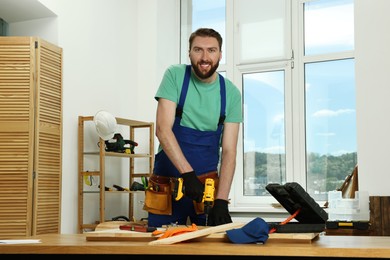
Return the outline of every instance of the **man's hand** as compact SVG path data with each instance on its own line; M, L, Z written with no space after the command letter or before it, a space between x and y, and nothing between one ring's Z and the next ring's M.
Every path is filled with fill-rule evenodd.
M197 202L202 202L203 198L204 189L204 185L202 183L198 178L195 173L195 171L191 171L193 172L188 172L181 175L182 179L183 177L184 191L185 195Z
M228 201L220 199L216 199L214 202L214 205L210 212L209 216L208 217L208 226L216 226L229 223L233 223L228 209Z

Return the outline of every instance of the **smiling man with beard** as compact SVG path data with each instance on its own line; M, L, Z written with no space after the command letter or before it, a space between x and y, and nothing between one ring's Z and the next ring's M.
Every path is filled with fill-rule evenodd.
M182 225L193 223L200 225L216 226L232 222L228 207L230 191L235 170L239 127L242 120L242 113L241 94L238 88L229 80L220 75L217 71L222 55L222 37L218 32L210 28L200 28L191 34L189 41L189 57L192 65L180 64L170 66L165 73L155 96L158 103L156 115L156 135L160 143L155 159L153 174L149 179L149 184L145 196L145 204L144 209L148 211L148 226L158 227L174 223ZM215 182L215 192L213 206L208 215L207 224L202 202L205 187L204 182L206 178L213 178ZM173 183L177 183L177 178L182 178L184 196L178 200L172 197Z

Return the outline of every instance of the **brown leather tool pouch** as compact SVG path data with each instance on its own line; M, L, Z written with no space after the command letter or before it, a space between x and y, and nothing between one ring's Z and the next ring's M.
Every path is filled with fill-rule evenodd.
M148 183L148 187L145 191L145 200L144 204L143 209L151 213L162 215L172 215L172 201L171 182L171 178L156 175L152 175L149 179Z
M209 178L215 179L214 180L214 188L215 186L214 194L214 198L216 197L219 179L218 174L217 172L208 172L210 173L206 173L199 176L198 177L203 184L204 184L206 179ZM204 203L202 202L198 203L194 201L194 207L197 214L203 214L204 212Z

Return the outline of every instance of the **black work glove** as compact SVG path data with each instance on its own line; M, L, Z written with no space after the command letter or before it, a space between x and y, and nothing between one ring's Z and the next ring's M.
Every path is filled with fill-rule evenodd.
M228 209L228 201L220 199L215 199L213 207L210 211L210 213L208 217L208 226L216 226L229 223L233 223Z
M195 173L195 171L191 171L193 172L188 172L181 175L183 179L184 189L184 194L198 203L203 201L204 186L200 180L198 178Z

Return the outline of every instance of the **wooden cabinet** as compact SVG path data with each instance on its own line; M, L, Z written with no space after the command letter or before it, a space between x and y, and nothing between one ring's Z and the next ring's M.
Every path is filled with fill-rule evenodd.
M61 215L62 142L62 49L42 39L34 37L0 37L0 238L10 238L51 233L60 233Z
M370 231L370 235L375 236L390 236L390 196L369 196L370 225L369 229Z
M79 116L78 135L79 201L78 199L79 207L79 233L92 230L100 223L111 220L117 216L107 210L108 207L118 209L126 207L127 211L125 215L129 220L133 219L134 215L135 196L138 194L144 194L144 191L134 191L130 190L131 186L135 181L141 183L141 177L149 177L152 172L154 159L154 122L145 122L115 117L120 130L116 131L121 134L125 140L131 140L139 144L135 148L133 153L109 152L105 150L105 141L97 136L95 126L93 120L93 116ZM107 180L113 177L122 179L122 183L114 183ZM112 187L115 184L126 189L122 192ZM113 164L116 166L122 166L114 169ZM124 203L123 196L127 197ZM87 217L92 214L92 218ZM94 209L98 211L93 213ZM110 203L108 200L110 196Z

